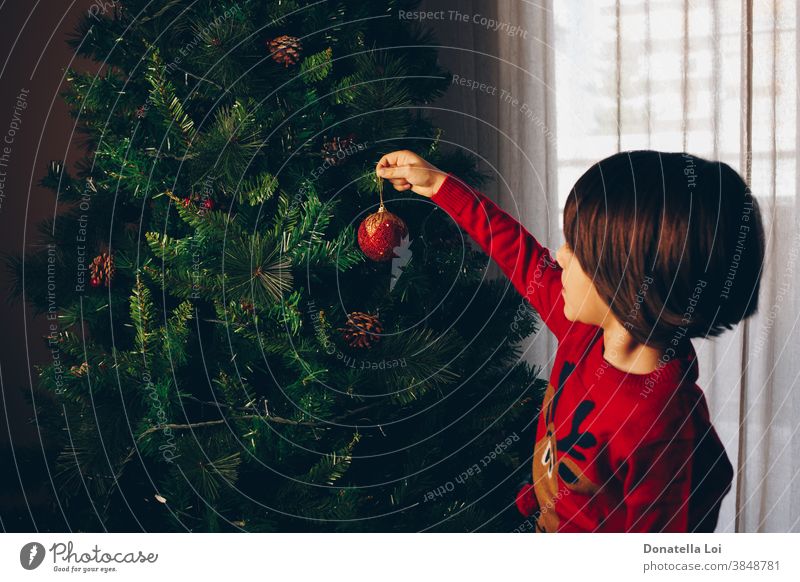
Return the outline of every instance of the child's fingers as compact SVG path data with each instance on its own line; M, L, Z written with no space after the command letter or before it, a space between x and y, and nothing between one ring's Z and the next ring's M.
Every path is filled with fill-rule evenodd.
M407 177L410 167L408 166L396 166L392 167L379 167L377 170L378 175L383 178L390 179L404 179Z
M379 165L388 166L406 165L413 159L417 157L414 153L407 150L397 150L392 152L391 152L384 155L379 162Z
M378 175L382 175L381 170L386 170L398 165L399 156L399 152L391 152L391 153L384 155L379 161L376 166L376 172ZM384 175L383 175L383 177L389 177Z

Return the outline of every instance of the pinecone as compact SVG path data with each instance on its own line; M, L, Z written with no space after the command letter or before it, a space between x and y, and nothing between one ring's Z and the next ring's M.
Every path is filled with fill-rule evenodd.
M287 35L282 35L267 42L267 47L271 53L271 57L278 63L283 63L285 67L295 64L299 61L301 54L302 46L299 38Z
M104 251L102 254L94 258L90 266L90 284L94 287L98 287L102 285L109 287L115 271L113 256Z
M323 146L322 154L325 162L333 166L341 165L345 160L348 154L348 149L352 147L355 141L355 134L352 133L347 136L342 138L337 136L325 142Z
M337 328L337 331L341 332L343 338L351 348L370 348L374 344L380 341L380 335L383 330L382 324L377 317L363 312L356 311L348 314L348 321L346 326Z

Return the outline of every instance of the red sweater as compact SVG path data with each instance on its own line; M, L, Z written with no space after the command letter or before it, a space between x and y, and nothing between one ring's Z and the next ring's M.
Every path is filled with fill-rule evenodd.
M698 375L695 351L687 339L682 350L667 349L656 370L647 374L625 373L604 359L603 328L565 318L560 266L525 228L486 197L450 174L431 200L450 215L495 262L536 311L558 340L558 348L538 421L532 459L532 484L520 490L516 505L523 514L534 519L536 531L614 531L714 531L721 501L730 488L733 470L719 437L711 424L705 396L695 383Z

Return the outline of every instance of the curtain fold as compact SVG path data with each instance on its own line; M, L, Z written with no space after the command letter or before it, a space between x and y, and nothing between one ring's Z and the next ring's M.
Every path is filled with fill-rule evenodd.
M454 73L498 88L497 96L453 85L441 105L451 111L436 116L448 139L477 155L494 181L485 191L534 233L544 245L554 250L562 243L562 209L569 189L590 164L618 151L643 148L685 152L726 162L746 178L761 207L767 247L757 314L718 338L693 340L699 359L699 384L707 397L715 425L737 470L734 488L722 505L717 531L800 532L800 402L800 229L798 157L798 9L796 0L743 0L723 3L718 0L599 0L595 1L465 0L456 6L462 14L479 14L520 27L528 34L515 36L471 22L437 21L435 31L442 46L440 60ZM548 376L557 344L544 329L525 346L525 358ZM427 10L456 10L454 2L426 0L421 7Z
M758 313L747 323L742 340L742 383L740 387L739 460L736 531L800 532L800 484L796 452L800 446L800 401L798 397L800 366L797 356L800 345L799 310L796 288L799 283L797 257L800 246L798 226L797 150L797 6L795 2L744 0L743 8L752 12L752 35L743 34L742 52L749 51L753 64L749 77L742 80L742 90L749 91L750 119L742 128L742 171L749 173L749 181L762 209L767 237L767 258L764 268Z
M433 116L452 146L470 152L481 160L480 169L492 178L484 189L485 193L517 219L547 247L555 249L562 243L561 210L557 189L555 62L552 0L539 2L466 0L456 3L445 0L426 0L420 5L421 10L444 11L446 19L434 21L433 29L440 46L439 61L455 75L485 85L485 89L472 89L454 84L439 102ZM556 340L542 325L542 332L528 339L522 347L524 360L541 370L541 377L548 377L556 351ZM498 267L491 263L487 272L490 277L501 277ZM496 29L486 24L486 18L509 27ZM450 11L457 11L462 18L450 18Z

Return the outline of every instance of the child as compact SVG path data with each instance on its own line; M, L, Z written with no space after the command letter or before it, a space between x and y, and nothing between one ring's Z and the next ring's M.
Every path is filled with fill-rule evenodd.
M517 222L484 195L407 150L386 154L375 167L379 176L389 179L399 192L410 189L437 204L483 248L535 309L558 340L558 349L538 421L532 460L532 482L521 489L516 500L519 511L535 520L536 532L714 531L721 502L730 489L734 470L710 421L705 397L696 384L699 369L690 337L714 337L756 312L765 241L758 204L739 175L727 165L682 153L637 151L618 153L590 167L571 189L564 211L565 244L556 252L556 260Z

